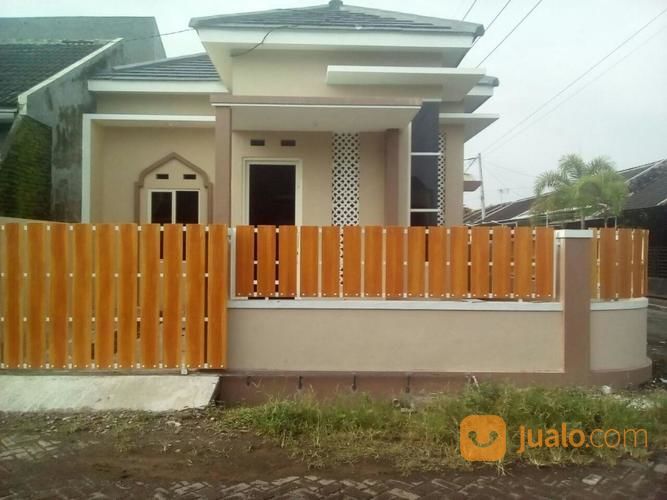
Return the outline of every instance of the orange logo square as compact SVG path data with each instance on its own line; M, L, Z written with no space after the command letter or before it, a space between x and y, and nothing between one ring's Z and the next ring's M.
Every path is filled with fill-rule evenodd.
M460 451L463 458L469 461L497 461L502 459L506 452L506 424L502 417L494 415L469 415L462 420L460 424Z

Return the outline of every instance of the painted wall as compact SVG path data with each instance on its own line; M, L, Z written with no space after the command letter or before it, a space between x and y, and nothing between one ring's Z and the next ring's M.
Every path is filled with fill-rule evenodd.
M327 65L415 66L425 66L442 67L442 57L435 53L380 52L306 51L288 51L258 50L232 59L233 68L232 85L234 95L301 96L320 96L341 97L345 96L364 97L412 97L439 98L442 94L442 86L414 86L398 85L394 86L376 85L372 86L342 85L328 85L326 81Z
M104 127L101 136L99 128L95 127L92 131L91 173L92 189L91 222L135 222L135 183L143 170L170 153L175 152L205 171L214 184L214 128L181 127L177 128L157 127Z
M504 372L558 372L562 370L562 329L560 312L462 311L311 309L307 310L265 309L229 309L229 366L231 370L321 371Z
M610 370L633 369L645 366L650 362L646 355L647 335L647 307L624 310L595 310L591 312L591 353L590 358L591 370Z
M214 110L210 103L210 95L178 95L144 94L98 93L96 97L97 101L97 113L149 114L201 115L214 115Z
M441 131L445 134L446 147L445 158L445 221L446 225L461 225L463 222L463 202L464 184L463 165L465 136L464 135L464 129L462 125L448 126L441 127Z

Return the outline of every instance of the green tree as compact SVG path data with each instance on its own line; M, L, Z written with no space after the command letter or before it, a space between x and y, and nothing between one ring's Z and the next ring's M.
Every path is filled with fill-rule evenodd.
M580 219L580 227L584 229L586 217L598 213L602 215L606 227L609 217L620 215L624 205L628 192L627 186L622 176L616 172L611 161L603 157L598 157L587 163L579 155L571 154L561 158L557 169L542 173L535 181L535 188L536 199L532 207L533 212L537 214L552 213L557 217L562 217L574 213Z

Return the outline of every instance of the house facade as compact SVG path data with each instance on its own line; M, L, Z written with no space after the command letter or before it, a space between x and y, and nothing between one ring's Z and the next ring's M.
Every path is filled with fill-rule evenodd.
M81 220L89 222L151 222L312 225L451 225L463 223L463 190L475 188L475 183L463 177L463 144L499 117L474 111L491 96L498 82L481 68L460 67L460 62L484 29L478 24L342 5L338 0L319 6L192 19L207 53L119 67L96 74L87 84L97 100L96 112L84 115Z

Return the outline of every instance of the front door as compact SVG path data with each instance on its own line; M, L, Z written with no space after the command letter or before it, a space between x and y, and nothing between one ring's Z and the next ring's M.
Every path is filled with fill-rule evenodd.
M295 225L296 219L296 164L275 164L263 163L259 164L249 163L248 168L248 224L253 225Z

